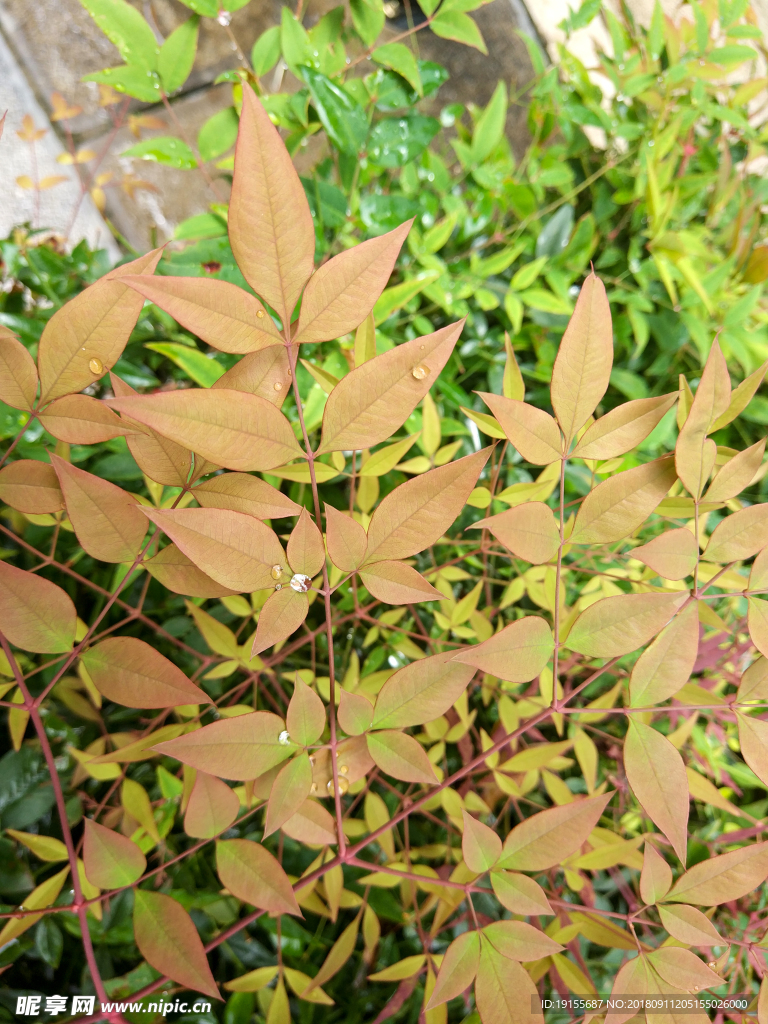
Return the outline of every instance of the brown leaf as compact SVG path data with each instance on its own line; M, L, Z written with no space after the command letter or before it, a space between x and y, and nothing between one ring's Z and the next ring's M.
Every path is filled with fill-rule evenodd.
M321 736L326 724L326 712L322 701L318 695L305 684L297 674L294 686L294 692L288 706L286 724L292 740L301 745L307 745L315 743Z
M281 768L273 784L267 807L264 830L264 838L276 831L300 809L310 794L313 773L308 754L304 751L298 754Z
M539 959L556 953L565 948L531 925L520 921L503 920L494 922L483 929L483 937L489 941L501 955L508 959L518 961Z
M125 425L135 426L136 432L127 435L128 448L142 471L153 481L170 486L185 486L189 480L193 464L193 456L192 452L146 426L124 415L122 420ZM115 397L137 396L137 392L113 373L110 377Z
M119 436L130 436L136 432L136 428L123 421L109 408L102 402L92 397L77 394L62 397L49 404L39 416L40 422L48 432L59 440L75 444L97 444Z
M259 843L244 838L217 842L216 847L217 872L222 883L234 896L254 906L274 914L284 913L302 916L288 878L278 861Z
M74 643L77 615L74 605L65 591L43 578L10 565L5 560L0 560L0 630L12 644L24 650L39 653L61 653L71 650Z
M218 777L244 781L255 778L282 762L296 750L289 740L284 744L278 740L284 730L283 720L271 713L258 711L215 722L187 735L156 744L155 750Z
M41 400L45 402L81 390L100 378L120 357L143 306L144 299L120 280L131 274L153 272L162 254L162 249L157 249L137 259L114 269L58 310L46 324L39 344L38 363L41 385Z
M553 915L554 911L551 906L543 889L535 880L523 874L516 872L493 870L490 877L494 893L501 904L513 913L528 916Z
M552 405L568 445L593 413L608 387L613 360L613 339L610 309L604 286L593 272L584 280L574 312L559 347L552 374L551 395Z
M367 565L359 571L360 579L373 598L389 604L398 605L434 600L443 601L446 597L431 585L417 570L401 561L386 560Z
M227 389L187 389L142 396L110 399L111 405L183 446L226 468L242 471L271 469L303 454L287 419L268 401L258 396Z
M560 529L552 510L542 502L530 501L472 524L471 529L486 528L506 547L519 557L533 564L542 564L551 560L557 553L560 543Z
M242 473L224 473L209 478L194 488L192 492L199 504L205 508L222 508L246 514L263 520L298 515L302 508L274 487L257 477Z
M212 385L212 389L229 389L256 395L267 400L279 409L282 405L291 388L291 376L288 353L284 345L274 345L268 348L246 355Z
M351 517L327 504L325 506L326 526L326 538L329 557L334 564L344 572L352 572L363 562L367 548L367 535L363 527Z
M524 460L535 465L548 465L562 458L562 436L556 421L547 413L527 403L488 393L479 392L480 396L491 409L511 444L515 447Z
M762 782L768 784L768 723L761 719L738 714L739 739L742 755L747 764Z
M105 562L132 562L138 554L147 531L147 521L136 498L108 481L73 466L55 454L50 458L57 474L69 517L80 545L93 557Z
M427 1008L432 1009L462 994L472 983L477 973L480 956L480 934L476 931L466 931L459 935L446 950Z
M713 422L725 412L730 402L731 388L727 366L717 340L712 343L708 358L688 416L680 431L675 448L675 458L678 476L693 498L700 497L714 465L716 446L707 436Z
M667 947L649 953L647 959L663 980L678 990L688 992L698 992L707 988L718 987L723 984L723 979L706 965L690 950L672 947Z
M161 708L212 702L207 694L188 679L181 670L147 643L136 638L123 636L107 638L81 655L81 660L98 691L110 700L127 707L140 708Z
M289 585L283 585L282 589L274 591L267 600L260 613L251 651L251 658L291 636L300 626L307 616L309 606L306 593L296 591Z
M671 869L661 854L646 840L644 852L643 866L640 879L640 891L641 897L645 903L651 905L664 898L672 884L673 877Z
M543 1014L538 1010L533 1010L532 998L538 1001L538 991L522 965L501 955L487 939L481 945L479 964L475 986L475 998L481 1021L485 1024L544 1024Z
M658 909L662 925L669 933L674 938L689 945L704 946L725 945L725 941L705 914L691 906L682 904L678 905L660 905Z
M198 277L138 276L129 275L125 279L126 284L168 313L184 327L203 341L220 351L241 354L253 352L275 345L283 345L283 339L261 302L249 293L229 282Z
M321 532L315 524L306 509L302 508L298 521L290 535L287 546L287 558L293 572L312 577L320 572L325 562L325 549Z
M276 580L271 573L279 567L286 573L286 558L276 534L261 521L251 516L225 509L191 509L160 510L144 508L143 513L168 535L181 551L209 576L221 585L235 592L249 592L259 589L274 588Z
M591 605L578 616L565 642L569 648L591 657L611 658L628 653L644 645L662 629L689 598L688 592L667 594L655 593L621 595L602 599Z
M512 829L505 840L502 855L497 865L497 869L510 869L518 871L542 871L559 864L582 845L592 831L613 794L607 794L580 800L539 812L526 819Z
M699 638L699 620L697 602L691 601L662 631L641 655L633 667L630 679L630 707L640 707L660 703L677 693L689 680L698 654Z
M237 591L226 588L209 577L200 569L174 544L169 544L155 556L144 561L142 565L154 578L170 591L190 597L215 598L234 595Z
M432 334L403 343L371 359L345 376L331 391L324 411L322 436L318 454L336 451L363 450L388 439L406 420L427 393L450 357L464 324L463 319Z
M296 343L320 342L338 338L355 329L367 317L388 281L398 255L413 222L409 220L386 234L370 239L342 252L321 266L310 279L303 296L297 331L292 340Z
M135 939L140 953L152 967L180 984L183 988L201 992L215 999L221 999L207 960L199 935L191 918L178 902L169 896L148 890L135 889L133 920Z
M404 728L423 724L440 717L458 700L474 674L474 668L457 663L451 650L414 662L395 672L384 684L377 696L373 721L375 728Z
M588 494L580 506L569 542L577 544L595 544L610 543L624 538L640 526L665 496L677 477L672 457L665 457L615 475L602 482Z
M188 836L201 839L212 839L233 824L239 813L240 803L237 795L224 781L198 770L184 817L184 831Z
M738 899L755 889L764 882L768 873L768 842L751 844L721 855L707 859L696 864L679 878L666 898L667 902L671 901L713 906Z
M337 843L334 819L326 809L316 801L311 799L305 801L299 810L282 825L282 830L285 834L299 842L322 846Z
M413 737L396 730L387 730L379 732L369 733L366 738L370 755L381 770L396 779L404 781L431 785L437 781L433 768L423 748Z
M37 371L34 361L26 348L7 328L0 326L0 400L11 407L30 412L36 400L38 380Z
M482 643L461 651L453 657L455 661L475 667L510 682L526 682L538 676L546 665L554 650L554 641L550 627L541 616L530 615L516 620Z
M362 694L353 693L342 688L339 694L339 703L337 719L342 730L349 736L355 736L362 735L370 728L373 716L373 706L370 700Z
M235 258L246 279L256 292L277 311L284 325L289 325L294 307L313 269L315 246L314 225L302 185L279 133L252 89L244 87L242 109L235 153L234 174L228 214L229 236Z
M382 500L372 516L368 531L368 548L365 563L366 568L373 562L410 557L436 542L453 522L464 506L491 452L489 448L427 472L397 487Z
M662 396L632 401L623 404L610 411L588 427L573 450L572 456L587 459L607 460L629 452L645 439L677 400L678 391Z
M752 481L762 464L767 439L763 439L743 451L738 453L721 468L704 496L705 500L709 502L727 501L741 493Z
M687 774L681 756L668 739L656 730L630 717L629 725L624 744L624 765L629 785L646 813L669 839L682 863L686 864L687 848L687 829L689 806Z
M720 563L746 559L751 557L768 545L768 502L746 507L726 517L715 528L704 551L703 556L706 560Z
M50 464L26 459L11 463L0 470L0 500L17 511L32 514L41 514L57 512L64 508L64 502L55 471Z
M699 557L699 548L692 531L683 528L666 531L646 544L632 550L631 555L650 567L661 577L671 580L680 580L693 573Z

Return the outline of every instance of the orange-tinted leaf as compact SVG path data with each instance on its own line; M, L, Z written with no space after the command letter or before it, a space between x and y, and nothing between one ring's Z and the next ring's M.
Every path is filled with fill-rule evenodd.
M105 562L132 562L138 554L147 531L147 521L136 498L110 482L73 466L53 454L51 460L58 477L68 514L78 540L83 549L93 557Z
M664 858L650 843L646 841L644 851L643 866L640 879L640 894L645 903L650 905L656 903L664 897L671 887L673 878L671 869Z
M567 638L567 646L572 649L588 656L609 658L625 654L645 644L665 626L688 598L689 594L676 592L669 594L652 593L640 594L630 594L602 599L593 604L578 616Z
M287 348L283 345L269 347L247 355L241 359L212 385L213 389L227 389L241 391L259 396L280 408L291 387L291 375Z
M606 460L622 455L636 447L653 429L677 400L678 391L662 396L632 401L623 404L610 411L589 426L573 450L573 456L588 459Z
M256 992L265 987L275 978L278 972L278 968L276 964L275 966L258 968L222 985L226 990L232 992Z
M694 499L700 497L714 465L716 447L713 441L706 439L712 423L726 411L730 402L731 388L727 366L718 343L716 338L712 344L690 411L679 433L675 449L675 459L678 476Z
M142 424L123 415L123 423L127 426L135 426L137 432L128 434L126 438L129 449L140 468L151 480L170 486L184 486L189 479L192 468L192 452ZM136 396L137 392L112 372L110 378L116 397Z
M684 763L679 753L666 737L656 730L630 717L629 725L624 744L624 764L628 782L638 800L646 813L669 839L679 858L685 865L687 850L687 827L689 807L688 786Z
M35 363L25 346L6 327L0 327L0 400L11 407L30 412L36 400L38 378Z
M237 592L223 586L209 577L200 569L174 544L170 544L155 556L141 563L144 568L165 587L175 593L191 597L215 598L233 595Z
M315 247L314 225L303 188L284 144L261 103L250 88L245 88L235 155L235 168L228 216L229 236L235 258L248 283L277 311L284 325L288 324L301 291L312 273Z
M0 630L12 644L24 650L39 653L61 653L71 650L74 643L77 614L71 599L63 590L40 576L24 571L0 560Z
M533 1010L531 998L538 999L538 993L535 985L522 965L501 955L488 940L481 942L480 956L475 987L475 999L482 1024L544 1024L543 1014L537 1010Z
M519 557L533 564L541 564L549 561L556 556L560 543L560 535L559 526L551 509L542 502L530 501L474 523L472 529L487 528L502 544Z
M699 641L699 620L697 602L693 601L680 612L661 632L641 655L633 668L630 679L630 706L637 707L655 704L667 699L677 692L688 682L697 657Z
M609 793L586 799L580 800L539 812L515 826L506 838L497 868L521 871L541 871L560 863L583 844L592 831L613 794Z
M723 984L723 979L706 965L692 951L677 947L667 947L649 953L647 959L663 980L678 990L690 992L698 992L707 988L718 987Z
M448 710L460 697L474 674L474 668L456 662L452 650L419 660L396 671L384 684L377 697L372 724L377 728L404 728L423 724L437 718Z
M297 331L293 340L297 343L320 342L340 337L353 330L367 317L388 281L398 255L412 224L411 219L386 234L370 239L342 252L321 266L310 279L303 296Z
M368 980L373 981L398 981L418 975L425 964L426 958L425 954L415 955L416 956L407 957L395 964L383 970L370 975Z
M750 892L762 883L768 875L768 842L750 844L741 848L700 862L684 873L676 882L666 899L671 901L712 906L738 899Z
M207 508L224 508L250 515L260 519L282 518L299 514L302 508L274 487L257 477L242 473L224 473L209 478L194 488L193 495L201 506Z
M593 272L584 281L572 316L561 341L552 374L551 395L552 405L568 444L593 413L608 387L613 360L613 340L611 314L604 286Z
M135 940L141 954L151 966L186 988L201 992L215 999L221 998L210 970L203 946L192 919L179 903L171 897L160 893L137 889L134 893L134 908L133 919Z
M100 378L120 357L143 306L143 298L123 283L120 278L133 274L153 272L162 254L162 249L156 249L134 261L114 269L58 310L46 324L39 344L38 363L41 385L41 400L46 401L81 390Z
M84 653L80 658L97 689L108 699L127 707L142 708L172 707L197 703L210 703L210 698L187 678L182 671L150 645L135 637L109 637Z
M222 780L198 770L187 806L184 819L184 831L191 837L203 839L212 839L230 826L237 818L240 806L237 794Z
M50 464L34 460L19 460L4 467L0 472L0 499L15 510L31 514L40 514L56 512L64 509L64 502L55 471Z
M329 812L318 802L310 799L305 801L301 807L290 819L283 823L282 830L288 836L300 842L313 844L318 846L336 843L335 821Z
M768 366L768 362L766 362L741 382L732 392L730 402L726 411L716 418L710 426L710 433L715 432L730 423L746 409L764 379Z
M652 974L644 955L640 953L639 955L625 963L620 969L616 976L611 995L617 999L625 995L630 995L652 992L650 981ZM616 1011L611 1015L616 1024L624 1024L631 1019L636 1018L636 1009L634 1006L623 1011Z
M208 344L221 351L240 354L253 352L274 345L284 344L269 314L253 295L226 281L196 277L144 276L127 276L125 281L129 286L167 312L184 327Z
M259 711L215 722L187 735L158 744L154 749L212 775L242 781L256 778L291 755L296 748L289 742L281 743L280 737L284 730L283 720L271 713Z
M675 480L675 465L670 456L628 470L607 479L590 492L580 506L569 542L579 544L597 544L613 542L624 538L640 526L665 496Z
M228 389L191 389L112 399L110 404L134 419L145 424L180 445L196 452L217 465L240 471L273 469L302 454L288 421L274 405L259 396Z
M388 439L404 422L429 391L451 354L464 325L463 319L432 334L403 343L366 362L345 376L331 391L324 410L322 438L318 453L365 449Z
M749 558L768 545L768 504L757 504L742 509L728 516L717 525L710 538L703 555L707 560L721 563Z
M359 914L343 931L332 947L318 973L313 980L312 985L316 987L326 983L329 979L333 977L349 959L354 951L358 933L360 919Z
M493 870L490 877L494 893L501 904L513 913L528 916L553 915L554 911L550 905L545 892L535 880L523 874L516 872Z
M350 572L357 568L363 561L367 547L367 535L362 526L353 519L351 515L346 515L333 507L325 504L326 524L326 537L329 556L334 565L345 572Z
M433 768L423 748L413 737L395 730L387 730L367 734L367 746L371 757L381 770L394 778L404 781L431 785L437 781Z
M725 941L705 914L693 907L684 904L663 906L658 907L662 925L669 933L674 938L689 945L703 946L724 945Z
M768 659L759 656L744 673L741 678L737 695L737 700L741 702L751 699L767 700L768 696Z
M534 960L559 952L563 947L529 924L520 921L502 920L493 923L485 927L482 934L495 948L503 956L511 960L522 961Z
M486 449L425 473L397 487L384 498L374 512L368 531L368 547L365 565L378 561L407 558L436 542L457 517L473 489L491 450Z
M480 934L476 931L466 931L453 941L446 951L427 1008L432 1009L462 994L472 983L477 973L480 955Z
M86 817L84 821L83 854L84 869L88 881L99 888L105 890L120 888L131 885L141 877L146 868L146 858L137 845L126 837L109 829Z
M761 781L768 784L768 722L758 718L754 718L741 714L737 715L739 730L739 740L743 757L748 765Z
M542 617L530 615L515 621L482 643L458 652L454 660L492 674L511 682L524 682L535 678L544 668L554 649L554 641L550 627Z
M216 847L217 872L223 885L236 897L258 908L274 914L286 913L301 916L301 912L296 902L290 882L279 862L262 845L249 840L235 839L217 842Z
M698 560L699 548L692 532L684 528L680 528L664 532L646 544L632 550L631 555L650 567L661 577L671 580L680 580L693 573Z
M442 601L446 597L437 590L415 569L404 562L389 560L385 560L366 565L358 571L362 583L373 597L388 604L399 605L434 600Z
M276 534L260 520L240 512L215 508L160 510L145 508L143 513L169 536L181 551L186 555L206 574L223 586L237 592L273 588L276 582L272 572L274 566L280 566L286 574L285 556ZM281 578L286 585L290 576L285 575Z
M266 812L264 838L276 831L301 808L309 795L312 783L312 769L308 754L304 750L281 768L273 784Z
M549 414L527 403L488 393L479 393L492 411L510 442L525 460L535 465L547 465L559 460L562 456L562 437L557 423Z
M287 546L287 558L293 572L313 577L319 573L325 562L325 551L322 534L307 511L302 507L299 519L290 535Z
M741 493L751 482L761 466L765 450L766 439L762 439L747 449L738 453L721 468L704 496L706 501L713 502L726 501Z
M297 674L293 694L288 706L286 722L287 728L293 742L302 745L314 744L321 736L326 724L326 712L322 701L319 696L304 683Z
M495 831L473 817L463 810L463 824L462 851L464 860L470 871L479 875L491 870L501 854L502 844L501 840Z
M136 432L128 423L123 421L109 408L102 402L89 396L76 394L62 397L50 403L39 416L40 421L46 430L56 438L69 443L84 444L94 444L103 442L119 436L128 436Z
M764 656L768 650L768 601L750 596L748 600L748 622L750 637L755 646Z
M373 716L373 706L370 700L361 694L356 694L341 688L339 696L338 721L341 728L347 735L352 736L360 735L370 728Z
M261 653L274 645L290 637L300 626L307 616L309 606L306 593L295 591L291 585L283 585L281 589L271 594L260 613L251 651L252 657Z
M752 591L768 589L768 548L761 551L754 560L750 571L748 589Z

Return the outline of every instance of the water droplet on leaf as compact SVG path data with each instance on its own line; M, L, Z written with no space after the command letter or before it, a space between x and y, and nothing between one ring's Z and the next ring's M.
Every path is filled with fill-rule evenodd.
M263 318L265 314L264 315L264 310L260 309L258 309L256 314L258 318Z
M349 769L347 765L340 765L338 769L340 773L344 775L348 774Z
M278 381L274 383L273 387L276 392L282 391L283 385L281 382Z
M311 577L305 574L297 573L291 578L290 585L293 590L300 593L306 593L309 589L311 582Z
M103 371L103 364L100 359L93 357L89 362L89 368L93 374L101 374Z
M272 566L271 575L274 580L279 580L282 574L282 567L278 564Z
M342 794L346 793L349 787L349 783L347 779L341 776L338 780L338 785L339 793ZM333 796L334 794L334 783L332 779L327 784L326 788L328 793Z
M424 364L418 364L412 371L412 376L417 380L422 380L426 378L430 372L429 367Z
M278 743L281 745L286 746L290 745L291 741L289 732L286 729L280 732L278 739Z

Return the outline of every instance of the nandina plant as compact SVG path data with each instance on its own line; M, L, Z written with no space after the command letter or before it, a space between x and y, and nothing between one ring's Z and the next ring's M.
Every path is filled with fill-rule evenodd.
M255 95L245 90L228 223L232 248L250 291L219 280L153 276L159 251L116 269L53 315L43 334L36 362L8 330L0 338L3 401L39 420L59 443L49 462L10 459L0 473L0 496L11 511L0 569L0 670L12 744L7 770L40 779L36 757L47 765L58 823L6 799L1 812L7 839L35 879L18 907L6 909L0 945L20 973L27 953L58 969L64 933L82 944L86 975L49 978L51 991L94 992L93 1020L122 1016L117 1000L174 1002L186 989L229 1002L231 1021L259 1013L273 1024L363 991L367 1014L381 1021L407 1011L435 1024L476 1011L484 1024L543 1020L540 995L742 993L761 1021L766 1015L763 914L751 894L768 877L768 843L759 841L768 804L731 801L735 791L768 788L768 603L768 506L738 499L763 475L764 440L741 452L716 446L716 434L743 411L763 379L764 367L734 389L716 339L697 387L599 412L613 362L612 320L603 284L587 277L553 368L550 411L528 405L510 344L502 395L482 395L491 411L476 420L504 446L456 457L459 445L440 446L440 418L430 391L461 334L461 322L377 354L371 311L389 277L409 223L313 267L314 230L302 187L275 128ZM110 398L85 394L115 365L147 298L212 347L241 357L212 387L138 394L112 373ZM340 380L318 369L328 395L319 432L309 429L296 375L300 352L354 332L350 371ZM70 448L120 436L145 475L145 491L133 495L72 463ZM421 402L423 457L401 463L416 438L396 436ZM510 462L542 468L537 479L500 488ZM349 494L344 508L320 501L324 486L342 478ZM649 435L675 439L674 454L647 459ZM306 508L278 489L281 479L306 483ZM496 501L510 507L480 520L474 510ZM115 566L107 587L97 567ZM397 484L397 466L414 477Z

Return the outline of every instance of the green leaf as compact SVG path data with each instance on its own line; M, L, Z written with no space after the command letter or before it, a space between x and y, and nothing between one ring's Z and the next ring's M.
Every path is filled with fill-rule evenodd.
M364 147L368 133L368 119L364 109L347 93L325 76L311 68L301 67L300 72L310 91L312 103L325 130L332 142L343 152L356 156Z
M504 136L504 132L507 109L507 91L504 82L499 82L487 106L478 120L473 131L471 150L472 163L476 165L485 161Z
M377 123L370 133L368 152L371 161L384 167L400 167L413 160L421 154L440 129L440 124L436 119L418 114L413 114L400 118L387 118Z
M133 65L122 65L113 68L109 68L83 76L83 81L91 81L111 86L115 91L125 94L144 102L155 103L161 100L161 85L159 75L154 71L149 71Z
M173 137L158 137L139 142L122 153L122 157L133 157L157 162L169 166L184 169L191 169L198 166L193 152L187 144L180 139Z
M409 83L419 96L423 96L423 88L418 65L415 57L410 48L401 43L388 43L374 50L372 57L377 63L396 72Z
M366 45L371 47L376 41L384 27L385 17L382 5L373 6L366 0L350 0L350 9L355 30Z
M282 7L280 38L282 54L291 72L298 75L299 66L310 61L310 54L311 50L309 37L306 31L287 6Z
M192 69L196 55L200 17L192 16L174 30L161 47L158 58L158 70L165 93L172 93L183 86Z
M404 281L399 284L385 290L381 295L374 306L373 313L376 325L383 323L390 316L405 305L416 295L440 276L438 271L427 271L417 278Z
M157 63L158 47L153 31L137 9L125 0L81 0L82 4L105 35L115 45L126 64L146 70L155 70Z
M207 161L217 158L229 150L235 143L237 136L239 121L235 107L228 107L216 113L203 124L199 132L197 141L201 159Z
M265 31L254 43L251 53L251 61L254 72L258 77L265 75L275 66L281 55L281 26L274 25Z
M164 355L182 369L196 383L203 387L211 387L225 372L224 367L214 359L208 357L197 349L186 345L168 342L153 342L145 345L145 347Z
M487 55L487 49L480 31L475 23L466 13L447 11L438 14L430 24L431 30L440 37L453 40L475 48Z
M227 226L225 221L216 214L206 213L192 216L179 223L174 231L174 238L178 240L212 238L216 238L226 235Z
M304 188L313 218L320 226L332 229L340 228L346 222L348 205L346 197L342 191L330 183L317 178L313 179L301 177L300 179Z

